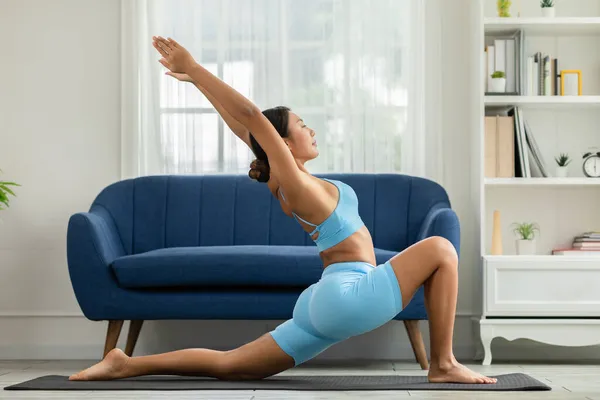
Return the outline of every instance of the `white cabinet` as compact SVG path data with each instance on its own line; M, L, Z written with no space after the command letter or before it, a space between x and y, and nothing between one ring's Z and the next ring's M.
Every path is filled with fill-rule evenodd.
M525 338L554 345L567 346L582 346L600 344L600 258L555 256L487 256L483 257L484 269L483 314L479 324L481 338L485 354L483 364L490 365L492 359L491 346L492 340L497 337L513 340Z
M485 285L484 316L493 317L539 317L543 316L554 317L600 317L600 258L569 257L561 256L484 256L484 279Z

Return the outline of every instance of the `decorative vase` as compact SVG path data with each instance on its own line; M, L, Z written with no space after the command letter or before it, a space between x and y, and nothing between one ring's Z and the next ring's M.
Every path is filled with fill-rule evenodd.
M561 178L566 178L568 175L568 167L566 166L557 166L556 169L556 177Z
M501 93L505 92L506 88L506 78L491 78L491 84L490 86L491 92L497 93Z
M516 240L516 246L517 254L520 255L535 255L536 251L536 243L535 239L530 240L526 240L520 239L521 240Z
M555 8L553 7L542 7L542 16L545 17L550 18L555 17Z
M491 255L502 255L503 251L502 246L501 220L500 210L495 210L493 214L493 223L492 242Z

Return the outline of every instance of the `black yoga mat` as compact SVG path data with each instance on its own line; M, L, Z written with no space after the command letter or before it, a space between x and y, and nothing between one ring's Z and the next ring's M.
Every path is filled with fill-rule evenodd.
M373 376L369 375L363 376L274 376L262 380L250 381L222 381L211 378L204 378L169 376L148 376L108 381L69 381L67 376L51 375L41 377L6 387L5 390L84 390L88 391L99 390L161 390L165 391L174 390L274 390L347 391L356 390L360 391L377 390L457 390L480 391L515 391L552 390L549 386L527 375L520 373L493 376L499 379L496 384L466 384L444 383L428 383L426 376L405 376L395 375Z

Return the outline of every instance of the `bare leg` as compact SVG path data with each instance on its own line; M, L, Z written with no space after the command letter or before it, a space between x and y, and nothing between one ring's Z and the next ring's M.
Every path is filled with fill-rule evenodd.
M278 373L291 368L295 365L293 358L286 354L276 343L270 334L265 334L256 340L231 351L218 351L206 349L187 349L149 356L129 357L119 349L114 349L99 363L70 377L69 380L107 380L146 375L176 375L212 377L225 380L261 379Z
M430 382L485 383L495 383L496 379L483 376L468 369L457 362L452 352L452 342L458 290L458 260L456 252L452 244L443 237L432 237L415 244L394 257L390 261L399 283L401 291L403 307L408 304L420 286L424 284L425 304L429 318L431 363L428 375Z

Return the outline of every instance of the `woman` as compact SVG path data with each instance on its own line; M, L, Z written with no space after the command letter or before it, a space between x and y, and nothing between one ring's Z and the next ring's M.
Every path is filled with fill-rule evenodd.
M251 165L250 177L266 184L286 214L295 218L316 243L324 264L323 278L302 292L295 306L293 318L252 342L230 351L217 351L205 349L188 349L150 356L130 357L115 348L99 363L69 378L73 380L103 380L155 374L167 374L205 376L226 380L261 379L281 372L307 361L334 344L349 338L372 330L388 322L405 307L421 284L425 286L425 305L429 316L431 361L428 376L431 382L492 383L497 381L471 371L457 362L452 352L452 339L457 298L457 254L452 244L444 238L434 237L419 242L377 267L371 235L358 214L357 197L351 187L339 181L319 179L309 174L303 163L318 156L315 134L298 116L285 107L278 107L261 112L254 104L198 64L186 49L170 38L153 37L153 45L162 56L159 62L169 70L168 74L180 80L193 82L211 102L234 133L252 149L257 158Z

